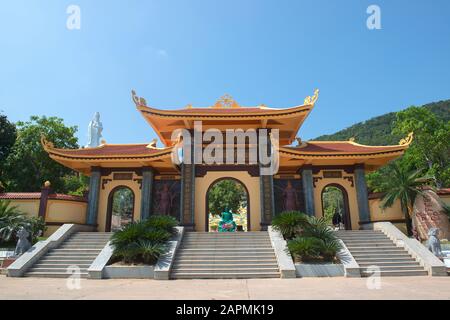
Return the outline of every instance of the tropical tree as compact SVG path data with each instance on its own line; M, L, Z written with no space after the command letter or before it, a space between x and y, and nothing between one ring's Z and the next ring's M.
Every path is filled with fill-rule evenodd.
M25 228L30 234L30 240L33 244L37 241L38 237L42 235L46 229L45 222L41 217L29 217L19 210L17 206L11 205L11 201L7 200L0 200L0 242L4 243L8 243L14 241L17 233L21 227Z
M397 134L406 135L410 132L414 132L414 139L411 145L401 161L403 166L408 169L413 169L426 168L426 173L433 176L434 182L439 189L450 185L450 143L450 122L440 119L428 109L413 106L403 111L397 113L392 133Z
M218 215L226 209L228 208L231 212L236 213L241 207L246 205L246 193L243 186L239 183L235 181L230 179L225 179L227 180L222 180L214 184L211 188L208 193L208 198L209 212L214 215Z
M46 136L48 140L53 142L56 147L61 148L78 148L76 135L77 127L69 127L65 125L62 119L55 117L44 117L32 116L28 122L17 122L18 133L17 138L6 160L4 170L4 174L7 181L7 187L9 191L23 191L28 192L39 191L45 180L51 181L54 189L59 192L63 192L76 191L66 189L64 181L64 177L68 175L74 175L73 171L57 163L50 158L43 148L40 141L42 135Z
M385 209L392 206L396 201L400 201L402 211L406 221L408 236L412 236L412 214L414 202L417 196L423 194L422 187L429 183L432 177L428 175L423 175L423 169L415 170L408 170L401 166L396 162L391 164L392 170L391 174L387 180L386 188L386 192L381 202L381 208Z
M0 242L10 242L14 238L15 234L19 229L21 227L25 227L27 223L26 217L23 213L19 211L17 206L12 206L11 201L5 200L0 200Z
M4 165L5 161L9 155L14 144L16 139L17 134L15 125L9 121L5 115L0 114L0 187L6 185L6 181L4 181Z

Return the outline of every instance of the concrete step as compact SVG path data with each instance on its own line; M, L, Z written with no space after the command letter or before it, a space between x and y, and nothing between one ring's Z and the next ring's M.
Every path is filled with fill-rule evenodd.
M217 278L243 278L280 277L278 265L268 232L230 233L193 233L191 232L186 234L176 256L171 276L174 278L192 279L197 278L212 279Z
M88 278L88 273L86 272L74 273L56 272L48 272L30 271L32 272L28 272L23 276L28 277L33 277L52 278L67 278L78 275L81 278Z
M364 253L368 254L375 253L396 253L400 252L407 253L403 248L399 247L381 247L361 248L349 248L348 246L348 248L352 254L357 254Z
M83 259L85 260L90 259L94 260L97 256L99 254L93 254L89 253L85 254L73 253L68 252L70 253L49 253L45 255L42 259L48 258L52 259L63 260L70 260L74 258L74 257L78 259Z
M176 263L183 264L195 264L214 263L231 265L248 264L255 264L262 263L273 264L277 264L277 262L276 258L271 258L273 259L268 258L254 259L225 259L219 258L221 259L177 259Z
M406 265L388 266L376 266L382 271L400 271L404 270L413 271L424 271L424 269L420 266L413 265L411 266ZM370 268L368 267L361 267L360 270L362 271L366 271Z
M278 267L264 267L254 266L251 268L226 267L208 267L202 268L195 266L196 267L177 268L173 268L173 272L181 271L184 273L189 273L189 272L193 273L200 272L223 273L234 273L265 272L278 272Z
M396 276L394 277L401 276L427 276L428 272L422 269L421 271L410 270L392 271L380 271L380 275L381 277L390 276ZM375 275L371 272L365 271L361 271L361 276L364 277L369 277Z
M200 239L183 239L183 243L187 243L192 244L190 243L201 244L217 244L230 243L234 244L239 245L243 243L252 243L271 244L271 241L267 239L259 239L255 240L243 239L232 239L228 240L214 239L204 239L206 240Z
M347 248L351 251L359 252L360 251L370 252L375 251L386 251L384 250L393 251L404 251L404 248L398 247L394 245L389 245L369 246L363 247L365 246L359 246L347 245Z
M45 267L32 267L29 272L34 273L32 272L51 273L66 273L69 269L66 267L51 268ZM80 267L78 271L81 273L87 272L87 269L89 268L82 268Z
M279 278L280 276L279 272L250 272L228 273L221 273L197 272L193 273L189 272L174 272L171 274L171 278L176 279L239 279L262 278Z
M97 249L87 248L76 248L66 249L54 248L56 249L52 249L51 252L60 253L81 253L79 254L86 253L84 254L96 253L102 250Z
M76 266L83 269L88 269L91 264L92 263L84 264L71 264L73 263L67 264L62 264L48 263L44 263L40 262L34 265L33 264L33 269L38 268L58 269L65 269L70 266Z
M408 260L395 262L383 261L379 261L375 260L371 262L363 262L359 261L358 263L360 267L367 267L375 265L376 266L419 266L421 265L417 262L413 260Z
M218 254L210 255L205 254L203 255L187 254L181 253L177 253L176 260L202 260L225 261L241 261L264 260L276 260L275 256L271 254L261 255L248 255L244 256L234 255L216 255Z
M246 251L259 250L261 251L268 250L266 251L273 250L271 246L260 246L256 245L243 247L242 249L233 245L189 245L181 244L180 248L182 249L193 250L207 250L211 251L212 249L216 250L233 251Z
M58 249L81 249L85 250L86 249L93 249L101 251L105 246L103 245L92 245L88 246L82 245L81 246L77 244L74 245L70 244L65 244L63 245L58 247Z
M55 259L51 257L46 257L44 258L39 260L38 263L58 264L67 265L91 264L94 260L94 258L90 259L70 259L66 257Z
M259 252L263 253L264 252L273 253L273 249L270 247L257 248L255 247L236 247L231 246L223 248L219 248L213 251L226 252L230 252L241 253L252 252L256 253ZM197 253L206 252L211 252L211 248L202 248L188 247L184 247L182 248L183 252L199 252Z
M364 241L344 241L347 247L350 246L364 246L368 247L377 246L397 246L396 244L389 240L385 241L374 241L370 242Z
M173 269L176 270L182 268L186 270L187 269L244 269L267 268L275 269L278 270L278 265L276 262L262 263L241 263L240 261L232 264L228 263L212 262L205 262L201 264L196 263L192 263L180 262L179 261L173 265Z
M271 253L267 253L263 254L259 253L230 253L212 252L209 254L205 252L201 254L199 253L191 253L181 252L177 254L177 259L183 259L187 258L192 259L230 259L243 260L246 258L274 258L275 256Z

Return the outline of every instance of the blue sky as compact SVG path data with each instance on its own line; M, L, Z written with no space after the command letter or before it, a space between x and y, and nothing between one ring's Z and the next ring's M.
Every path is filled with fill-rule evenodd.
M159 108L179 108L191 103L195 106L208 106L225 93L229 93L242 105L255 105L263 103L271 107L291 107L299 104L318 87L321 91L319 101L298 134L304 139L310 139L322 134L331 133L374 116L406 107L450 98L450 0L387 0L293 0L289 1L235 0L220 1L208 0L153 1L59 0L0 0L0 108L12 121L25 120L34 114L62 117L68 125L79 125L80 144L86 144L87 125L96 110L101 113L105 139L110 143L148 142L156 136L136 110L129 94L133 88L153 106ZM381 8L382 30L370 30L366 27L367 7L375 3ZM73 3L81 8L81 30L66 29L67 7Z

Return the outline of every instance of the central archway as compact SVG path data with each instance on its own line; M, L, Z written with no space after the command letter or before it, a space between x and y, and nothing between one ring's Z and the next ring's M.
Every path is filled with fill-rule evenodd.
M232 177L222 177L212 182L208 188L206 193L205 208L206 217L205 218L205 231L214 232L218 230L218 224L220 220L220 213L227 209L229 209L233 215L233 219L236 224L236 231L247 231L251 230L250 221L250 202L248 190L244 183L237 179Z
M123 186L118 186L111 191L108 198L107 219L105 228L106 232L114 232L120 230L124 226L129 223L133 221L134 212L135 204L135 196L133 191L129 187Z

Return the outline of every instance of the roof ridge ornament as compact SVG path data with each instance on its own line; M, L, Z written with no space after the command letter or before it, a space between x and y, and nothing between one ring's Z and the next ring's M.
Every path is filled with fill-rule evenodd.
M401 145L402 146L411 144L411 143L413 140L413 136L414 136L413 132L410 132L407 137L404 138L399 141L399 145Z
M304 105L316 104L314 103L317 101L319 94L319 89L315 89L314 94L313 96L309 96L304 99Z
M223 108L238 108L242 107L228 94L226 94L216 101L216 103L211 107L214 108L220 109Z
M41 143L44 148L48 148L52 149L55 148L53 142L47 140L44 134L41 134Z
M146 148L151 149L158 149L157 146L157 141L158 141L156 138L152 140L146 147Z
M142 97L137 96L135 91L133 90L131 91L132 95L132 97L134 104L135 102L136 107L143 106L147 107L147 103L146 100Z
M307 142L303 141L302 138L298 137L295 138L295 139L297 143L298 144L294 147L298 148L302 148L306 146L307 144Z

